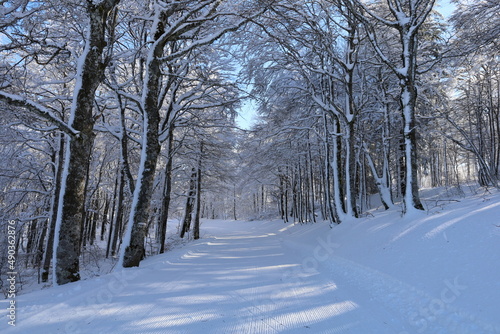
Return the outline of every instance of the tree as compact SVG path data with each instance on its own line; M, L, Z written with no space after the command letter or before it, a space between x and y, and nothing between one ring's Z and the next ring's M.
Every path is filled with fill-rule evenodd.
M344 0L344 3L352 9L363 24L367 32L368 37L379 57L395 74L399 81L401 90L400 95L400 108L404 123L402 131L404 140L405 156L404 155L405 171L404 211L408 212L414 209L424 210L419 196L416 132L417 126L415 116L418 91L417 90L418 43L419 31L433 8L435 0L414 1L410 0L387 0L386 5L377 7L367 5L359 0ZM381 45L381 38L377 33L375 27L379 24L395 30L399 35L399 60L390 58Z
M333 183L333 193L328 187L326 195L336 204L332 208L336 211L333 220L340 221L346 217L358 215L357 193L356 188L359 183L358 138L356 132L363 92L359 67L358 54L361 44L359 21L350 8L337 1L313 1L302 4L299 8L293 1L283 1L273 11L260 25L268 40L249 43L255 58L256 68L252 68L253 73L257 73L257 68L267 74L254 74L254 80L260 83L262 92L269 88L265 85L277 86L281 84L284 90L302 89L309 100L307 103L312 104L316 107L306 109L313 115L319 110L326 115L326 122L323 127L324 132L325 152L328 156L324 174ZM280 71L290 74L284 80L271 77L271 73ZM272 42L277 46L274 50L269 50ZM261 61L264 57L269 57L268 61Z
M450 101L447 110L441 114L453 130L444 133L449 140L474 156L477 164L477 178L480 185L486 187L491 186L498 187L500 163L500 113L499 92L500 82L498 62L491 59L489 55L475 54L462 63L462 67L458 72L455 89L457 94L454 99Z
M460 41L456 46L463 54L476 51L479 49L489 49L493 52L497 53L500 47L498 35L500 37L500 20L498 13L500 10L500 3L495 0L453 0L457 7L452 16L451 20L458 34L457 41Z
M86 181L94 137L93 129L95 121L93 111L95 92L103 79L106 63L103 56L106 45L106 26L109 12L118 4L119 0L106 0L95 5L91 0L83 4L85 25L82 32L84 45L76 62L74 77L74 87L69 119L67 124L54 115L42 102L31 100L28 96L33 95L38 96L38 92L23 92L21 87L16 87L22 94L14 94L0 90L0 99L9 104L24 108L51 121L68 135L65 161L55 235L56 244L53 263L55 284L63 284L80 280L79 265L81 229L84 212ZM59 55L66 52L60 36L44 36L46 30L51 31L51 27L43 22L43 17L37 15L37 10L25 8L31 15L21 21L21 25L12 35L12 42L24 56L41 65L50 64ZM58 8L48 2L37 9L42 13L46 11L53 14ZM26 26L34 22L27 22L31 17L44 28L24 30ZM37 46L43 47L40 53L35 50ZM20 37L19 41L14 41L14 37ZM81 16L76 11L75 17Z
M141 97L133 97L144 116L141 159L126 236L121 256L121 262L124 267L138 266L144 255L144 244L149 208L157 162L160 152L160 140L168 137L168 132L172 129L168 125L175 119L177 114L180 110L176 104L172 104L173 108L167 108L164 124L160 134L161 116L160 112L175 79L175 74L171 69L180 68L189 61L189 55L202 46L209 45L227 33L235 30L250 20L243 15L251 17L258 15L264 9L241 6L241 12L235 12L229 3L213 0L206 0L195 3L187 2L165 3L161 1L154 1L151 14L152 19L150 31L147 37L150 43L145 46L144 73L143 86L141 90ZM255 8L257 12L250 12ZM164 68L168 69L165 74Z

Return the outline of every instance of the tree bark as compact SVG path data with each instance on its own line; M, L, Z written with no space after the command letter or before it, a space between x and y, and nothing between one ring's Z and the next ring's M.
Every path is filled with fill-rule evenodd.
M403 48L403 70L399 74L401 88L400 101L404 124L403 133L405 152L405 181L404 204L404 211L414 208L420 210L424 209L419 196L418 174L417 153L417 144L415 110L417 95L415 72L416 70L417 39L416 34L412 34L408 31L409 27L403 25L400 29L401 41Z
M112 238L111 249L111 256L116 256L118 245L118 240L122 238L124 207L123 203L125 186L125 172L122 165L120 172L119 184L118 189L117 205L115 219L114 224L114 229Z
M64 134L60 133L59 136L59 150L56 157L53 158L54 166L57 166L54 172L55 180L54 191L51 210L50 222L46 247L43 263L42 278L42 282L47 282L49 276L50 266L53 255L53 251L55 230L58 210L59 198L61 187L62 177L62 173L64 162L64 153L65 149L64 138Z
M87 10L89 19L88 34L84 52L80 59L75 90L72 112L72 118L70 126L79 132L77 136L70 137L66 155L66 165L61 193L57 226L58 242L55 257L55 283L64 284L80 280L79 268L80 244L82 235L81 226L84 215L85 195L86 184L93 144L95 136L93 132L94 123L93 110L95 91L103 79L105 67L102 58L103 51L106 44L105 33L107 14L120 0L108 0L96 5L88 1Z
M200 224L201 196L201 183L202 179L201 172L201 166L197 169L196 176L196 198L195 213L193 231L193 238L196 240L200 238Z
M168 152L167 163L165 169L165 178L161 211L159 223L159 228L160 248L159 252L160 254L164 253L165 249L165 245L169 207L171 199L171 191L173 159L173 130L174 128L172 124L169 131L168 146Z
M197 169L193 168L189 185L189 189L186 201L185 212L180 233L180 238L184 238L185 234L189 231L191 227L192 215L195 202L196 190L196 183L197 175L196 170Z
M123 267L133 267L138 266L145 254L144 241L148 230L146 230L149 214L150 203L152 195L157 162L160 150L158 127L160 118L157 97L158 95L154 93L155 88L159 90L159 81L160 71L159 62L156 58L150 64L149 90L151 91L146 99L144 134L145 139L143 143L143 147L139 173L135 188L133 206L129 221L131 225L130 243L126 247L123 262Z
M137 267L145 255L144 241L147 233L147 224L149 215L150 201L152 196L154 179L158 157L160 152L159 133L161 101L159 99L161 89L162 69L161 58L166 40L159 40L164 32L163 17L164 13L158 13L157 25L152 29L155 40L149 52L146 64L146 70L142 101L144 113L143 138L141 158L138 177L137 177L132 206L128 224L127 238L121 261L123 267Z

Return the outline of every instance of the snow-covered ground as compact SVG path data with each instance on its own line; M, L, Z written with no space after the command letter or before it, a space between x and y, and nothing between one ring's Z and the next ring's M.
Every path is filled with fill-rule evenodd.
M397 211L378 211L365 218L345 222L330 229L327 223L305 224L285 224L280 221L205 221L202 226L203 238L162 255L146 259L139 268L120 270L105 276L23 295L16 297L16 327L9 326L7 314L8 300L3 300L1 306L0 333L7 333L270 333L500 333L500 194L494 192L471 195L466 198L454 197L455 201L435 200L428 196L426 212L402 219Z

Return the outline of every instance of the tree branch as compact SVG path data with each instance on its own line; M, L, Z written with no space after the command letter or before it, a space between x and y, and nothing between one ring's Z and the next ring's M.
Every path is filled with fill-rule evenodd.
M41 117L57 126L60 130L73 137L77 137L79 135L79 131L76 130L53 114L49 109L42 105L36 102L18 95L7 93L0 90L0 100L10 105L27 109Z

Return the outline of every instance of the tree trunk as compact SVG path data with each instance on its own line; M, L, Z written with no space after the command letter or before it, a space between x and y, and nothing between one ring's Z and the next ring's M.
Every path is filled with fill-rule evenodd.
M115 183L113 193L113 199L111 203L111 214L109 222L110 224L108 231L107 245L106 250L106 258L108 258L110 253L112 237L114 232L114 226L116 210L117 197L118 185L118 180L121 176L121 165L118 171L117 176L115 180Z
M279 189L279 209L280 215L282 220L286 222L285 220L285 216L287 213L285 212L284 205L284 177L283 175L279 175L279 180L280 184ZM236 203L234 203L234 211L236 211ZM236 192L235 190L234 193Z
M331 170L337 166L332 166L330 151L330 134L328 128L328 120L325 112L323 117L325 136L324 140L325 142L325 166L324 170L325 176L325 192L326 202L328 210L327 210L330 222L333 223L333 222L340 223L340 218L338 214L339 204L337 201L338 194L336 190L334 190L334 195L332 192ZM337 185L333 184L333 188L336 189ZM339 181L334 179L334 183ZM334 155L336 154L336 150L334 150ZM337 145L334 142L333 145Z
M237 220L236 201L236 185L234 185L233 188L233 219L236 220Z
M55 230L58 210L59 198L61 187L62 177L62 173L64 162L64 155L65 147L64 141L64 136L61 132L59 135L59 150L56 158L55 156L53 160L54 166L57 166L54 172L55 181L53 197L51 208L50 222L44 258L43 263L42 278L42 282L47 282L49 274L50 266L53 255L53 251Z
M157 13L156 23L151 32L155 40L150 48L146 62L146 70L141 102L144 113L143 137L141 159L134 194L126 235L120 261L123 267L137 267L145 255L144 243L147 232L146 228L149 216L150 203L153 191L154 180L157 162L161 147L159 141L160 112L161 102L159 99L162 83L162 64L160 59L162 56L166 40L159 40L164 32L164 27L163 22L165 13Z
M417 143L415 113L415 109L417 97L416 80L415 76L417 45L416 36L407 31L408 27L403 26L400 31L403 50L403 69L399 74L401 88L400 101L404 124L403 133L405 152L405 178L404 207L405 212L414 208L420 210L424 209L419 196L417 153Z
M195 188L196 192L195 205L195 213L193 231L193 236L195 240L200 239L200 225L201 193L201 186L202 178L201 174L203 157L204 143L205 142L201 141L200 146L198 165L196 173Z
M114 228L111 246L111 256L116 256L118 245L118 239L121 241L123 225L124 207L123 201L124 197L125 181L125 172L122 167L120 174L117 202L116 215L115 214Z
M348 25L347 30L348 34L346 38L347 45L346 49L345 64L344 68L346 84L346 98L344 111L346 119L346 158L345 162L346 192L346 212L348 216L358 217L356 202L356 178L357 180L355 149L356 140L355 135L355 123L357 119L357 115L355 103L354 86L354 80L355 66L357 62L357 27L358 23L353 13L348 12L347 17Z
M356 164L355 147L356 139L354 135L354 122L352 121L346 125L347 134L345 139L346 143L345 175L346 180L345 184L346 208L346 212L348 216L358 217L356 206Z
M193 168L191 178L189 184L189 189L186 201L185 212L180 233L180 238L184 238L185 234L190 230L195 199L196 191L196 185L197 175L196 170L197 169Z
M73 127L81 132L79 138L71 138L67 149L66 158L66 168L64 173L66 177L61 188L62 200L59 205L58 224L56 231L58 243L57 243L55 267L56 284L64 284L80 280L79 267L80 245L82 236L82 232L81 228L84 217L85 191L90 158L92 151L94 136L92 132L93 127L92 110L92 102L88 101L81 101L78 108L79 112L87 115L76 115L75 121Z
M201 198L201 167L199 167L196 173L196 198L195 213L193 231L193 236L195 240L199 239L200 237L200 220Z
M95 5L89 1L87 5L89 23L85 48L79 62L70 124L79 134L70 138L66 154L66 160L61 189L61 195L56 230L58 240L55 255L55 283L62 284L80 280L79 263L81 235L81 226L84 215L85 195L86 184L94 138L93 128L94 126L93 107L95 92L103 78L105 68L102 57L103 51L106 44L105 31L108 13L120 0L108 0Z
M128 231L129 244L125 243L126 248L123 257L123 267L133 267L138 266L145 254L144 242L147 232L146 230L149 214L150 203L153 191L154 179L158 157L160 152L160 145L158 139L159 113L157 103L157 99L153 96L149 96L146 100L144 127L144 136L139 173L136 183L132 208L128 224L132 229ZM159 85L158 78L160 73L158 60L154 60L150 66L150 70L159 71L149 77L150 83L149 90L159 89Z
M387 157L384 153L384 161L382 171L382 176L379 176L374 163L369 152L366 152L366 156L369 165L377 187L379 191L380 197L383 205L386 210L390 208L394 207L391 195L390 189L388 186L388 177L387 173L388 165Z
M106 226L109 222L109 214L111 199L106 196L105 201L103 216L100 234L100 240L103 241L104 241L106 230Z
M159 252L160 254L164 253L165 249L165 242L166 238L167 224L169 212L169 208L171 197L171 192L173 156L173 132L174 128L172 124L169 131L168 144L168 150L167 163L165 169L165 178L161 211L159 223L159 231L160 247Z

